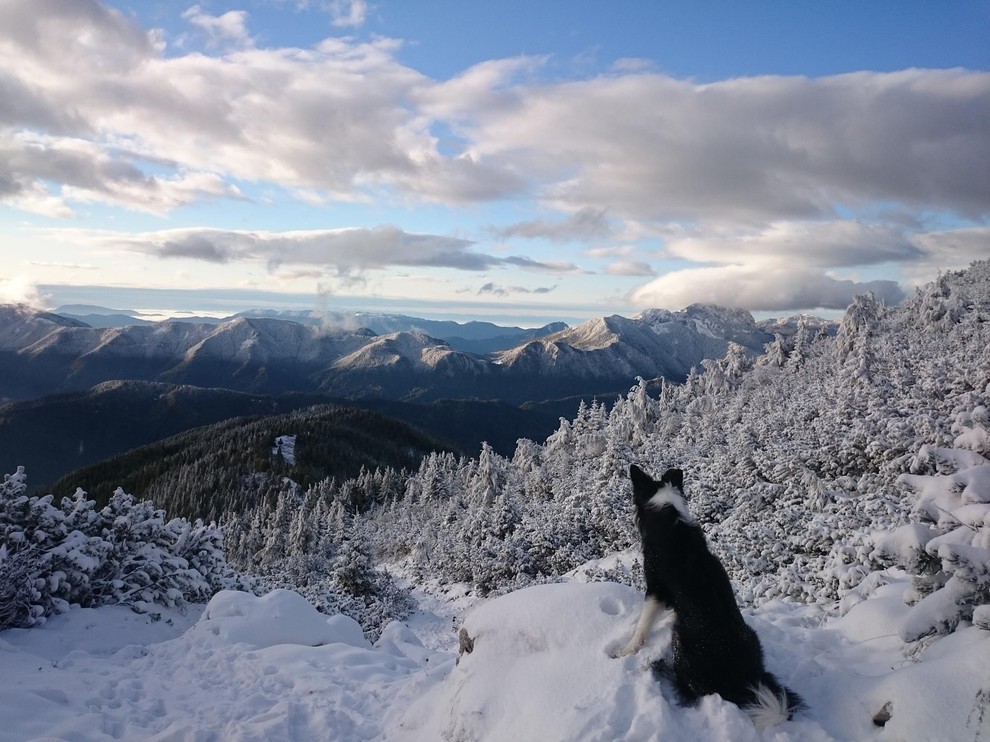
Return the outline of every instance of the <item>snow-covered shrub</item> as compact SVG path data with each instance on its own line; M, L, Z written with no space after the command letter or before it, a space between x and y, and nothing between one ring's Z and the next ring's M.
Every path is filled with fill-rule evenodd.
M987 433L985 407L957 413L951 429L957 433L956 442L968 448L945 448L923 444L910 464L910 472L902 474L897 481L914 496L910 523L890 532L875 532L865 540L874 547L868 558L876 567L897 566L912 575L912 588L904 598L913 606L900 627L901 637L908 642L951 632L963 621L973 621L976 608L990 604L990 462L968 446L981 450Z
M43 595L44 579L37 576L42 570L38 563L38 550L31 546L14 547L11 551L6 544L0 544L0 629L7 627L22 627L31 626L44 620Z
M144 613L155 605L172 606L205 601L218 590L238 584L237 576L226 563L221 546L223 535L217 528L180 519L166 520L164 511L155 509L151 502L140 502L118 489L106 507L98 510L81 490L56 506L51 495L27 497L23 467L14 475L8 475L0 491L0 629L40 624L47 616L66 610L72 603L88 607L110 604L127 605Z
M408 590L402 588L388 572L372 568L369 561L365 567L360 567L346 557L342 560L327 559L318 555L295 555L257 575L254 591L258 594L281 588L291 589L300 594L320 612L328 615L343 614L357 621L370 641L376 640L387 625L393 621L404 619L415 606ZM355 568L361 572L359 577Z
M251 512L241 513L227 526L227 543L232 562L256 581L252 588L257 594L280 588L292 589L302 595L323 614L345 614L359 622L370 641L377 639L382 629L392 621L406 618L414 604L408 590L401 588L390 574L376 566L374 548L366 526L360 517L347 511L353 504L353 479L340 484L329 478L312 486L302 493L294 482L287 480L273 501L264 502ZM383 478L391 479L396 475L391 470L365 475L363 488L381 488Z
M962 621L972 621L974 609L980 605L990 604L990 462L984 459L982 465L968 467L953 474L904 475L901 480L919 495L913 514L926 526L924 550L930 560L911 564L908 571L914 574L913 593L908 599L915 604L901 628L901 634L905 641L913 641L931 634L949 633Z

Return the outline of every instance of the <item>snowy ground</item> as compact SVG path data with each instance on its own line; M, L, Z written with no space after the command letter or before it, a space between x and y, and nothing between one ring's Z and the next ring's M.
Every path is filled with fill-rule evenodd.
M294 592L278 591L261 598L228 592L184 615L169 612L157 623L123 608L75 609L36 629L0 632L0 739L121 740L605 740L760 740L749 721L736 707L711 696L695 708L679 708L668 701L669 691L652 679L646 666L669 642L669 625L661 622L640 655L616 660L608 655L631 633L642 597L628 586L575 582L531 588L473 605L467 595L422 596L422 610L403 624L393 624L373 647L349 618L321 616ZM907 585L902 581L885 586L842 618L829 620L815 607L775 604L747 616L763 640L770 668L807 700L810 709L798 719L766 731L765 740L990 740L990 632L969 626L932 644L917 662L904 657L895 629L905 609L899 596ZM455 665L460 618L476 646ZM872 719L887 703L891 718L882 729Z

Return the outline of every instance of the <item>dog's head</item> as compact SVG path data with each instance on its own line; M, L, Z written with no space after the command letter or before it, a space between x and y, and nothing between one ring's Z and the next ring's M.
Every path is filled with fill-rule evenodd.
M668 469L658 482L633 463L630 467L630 477L633 487L634 500L637 508L637 514L641 517L648 510L659 510L668 505L674 507L684 521L692 522L692 518L687 508L686 499L683 488L683 471L676 468Z

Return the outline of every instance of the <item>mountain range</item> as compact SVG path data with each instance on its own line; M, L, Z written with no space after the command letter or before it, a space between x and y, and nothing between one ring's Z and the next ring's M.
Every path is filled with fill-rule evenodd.
M705 358L722 357L731 341L757 354L775 333L793 333L798 318L758 324L747 312L697 304L677 313L654 308L632 318L605 316L570 328L560 322L531 330L479 322L439 322L401 315L255 311L216 321L141 321L137 312L76 305L50 313L7 304L0 307L0 473L24 464L35 488L44 488L69 472L185 431L236 417L283 414L316 404L347 404L394 417L445 441L449 448L472 455L487 441L498 454L511 455L519 438L542 440L577 411L580 400L596 398L606 405L633 386L636 378L680 380ZM803 318L817 329L823 321ZM474 353L469 347L493 349Z
M648 310L631 319L616 315L595 319L573 327L549 325L534 331L476 323L432 323L398 315L352 316L350 328L338 323L332 315L296 315L294 320L271 316L237 316L217 324L171 320L147 325L135 324L119 327L92 327L77 316L41 312L19 305L0 305L0 398L29 399L57 392L81 391L105 381L122 379L152 381L270 395L292 392L326 394L349 399L376 398L422 402L446 398L496 399L511 403L579 396L609 395L627 390L637 377L682 380L702 359L722 356L732 341L757 354L773 338L748 312L695 304L682 311ZM513 346L486 353L457 349L454 338L470 343L502 344L514 337ZM420 325L447 337L437 338L422 331ZM354 324L375 324L382 332Z
M463 323L447 320L432 320L405 315L370 312L344 312L336 311L252 309L222 318L195 316L186 318L181 321L203 324L219 325L240 318L248 318L286 320L317 327L358 330L363 328L380 335L399 332L416 332L445 341L456 350L482 354L507 349L527 340L567 328L564 322L556 322L537 328L507 327L488 322L472 321ZM64 305L53 312L65 318L76 320L92 327L109 328L155 324L132 310L118 310L89 305Z

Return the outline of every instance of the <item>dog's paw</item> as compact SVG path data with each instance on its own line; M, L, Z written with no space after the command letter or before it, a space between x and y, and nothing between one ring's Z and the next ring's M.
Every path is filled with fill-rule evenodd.
M635 654L638 652L641 646L637 644L629 643L619 649L611 651L611 658L617 659Z

